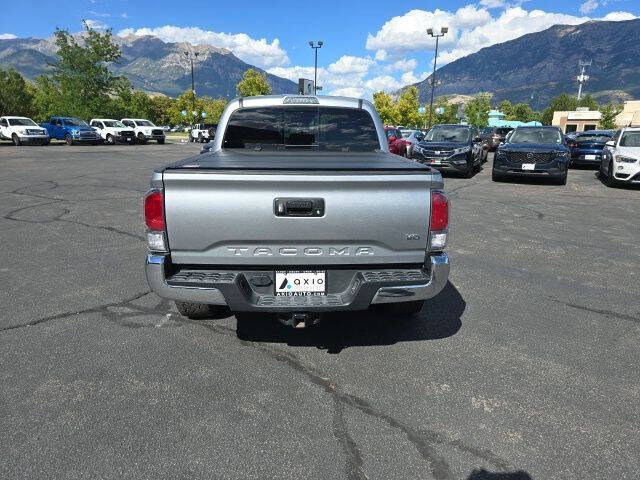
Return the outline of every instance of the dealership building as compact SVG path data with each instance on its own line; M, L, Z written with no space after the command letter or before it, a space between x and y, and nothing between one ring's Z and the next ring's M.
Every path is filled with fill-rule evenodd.
M593 111L586 108L579 108L575 111L555 111L553 116L552 125L557 126L565 133L580 132L582 131L597 130L599 127L602 115L599 111Z

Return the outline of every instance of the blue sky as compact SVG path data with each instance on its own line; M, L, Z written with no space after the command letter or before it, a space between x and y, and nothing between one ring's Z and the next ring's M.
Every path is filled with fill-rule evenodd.
M86 19L98 27L111 27L119 35L154 35L166 41L186 41L196 44L208 44L229 49L244 61L293 80L303 76L313 79L313 56L308 40L324 40L324 46L319 52L319 83L326 93L370 96L372 92L382 89L391 91L424 78L431 69L434 41L425 34L425 28L447 26L451 29L441 42L439 64L444 64L488 46L557 24L578 24L591 19L624 20L640 16L640 0L510 0L383 1L334 1L314 2L319 8L307 7L308 2L272 0L268 2L249 0L243 2L139 0L76 0L65 2L61 8L53 8L49 2L22 0L18 2L4 2L0 19L0 38L25 37L49 37L57 26L75 32L81 29L81 20Z

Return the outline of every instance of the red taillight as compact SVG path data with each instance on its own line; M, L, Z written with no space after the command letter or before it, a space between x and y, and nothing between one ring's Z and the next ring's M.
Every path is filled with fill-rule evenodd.
M407 146L408 145L412 145L412 142L410 141L406 141Z
M431 210L430 229L432 232L437 231L447 230L449 217L448 212L449 208L448 199L444 192L437 190L433 190L431 193Z
M164 218L164 210L163 193L157 190L153 190L146 195L144 199L144 203L145 223L150 230L159 231L163 231L165 227Z

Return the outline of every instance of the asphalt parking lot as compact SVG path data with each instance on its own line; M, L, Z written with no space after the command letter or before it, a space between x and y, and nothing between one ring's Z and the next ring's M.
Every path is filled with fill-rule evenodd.
M471 179L445 178L452 205L450 284L413 319L395 319L382 311L331 316L316 328L297 332L267 319L247 340L238 339L233 316L198 323L179 317L173 305L150 294L143 273L144 250L140 203L152 168L197 152L200 145L14 147L0 143L0 432L0 479L100 478L105 479L269 478L428 479L638 479L640 463L640 189L608 189L591 170L571 170L567 187L536 181L491 183L489 163Z

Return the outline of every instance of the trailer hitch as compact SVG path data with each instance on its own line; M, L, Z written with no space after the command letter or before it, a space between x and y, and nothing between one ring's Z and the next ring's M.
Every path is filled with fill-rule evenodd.
M319 323L321 319L321 315L319 313L303 312L292 312L290 313L282 313L278 314L278 320L284 325L292 327L297 329L301 329L309 327L315 325Z

